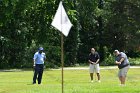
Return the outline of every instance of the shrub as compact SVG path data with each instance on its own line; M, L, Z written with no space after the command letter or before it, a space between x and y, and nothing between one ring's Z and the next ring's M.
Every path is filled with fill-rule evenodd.
M110 55L106 56L104 60L101 64L102 65L107 65L107 66L111 65L115 65L114 62L114 56L112 54L108 54Z

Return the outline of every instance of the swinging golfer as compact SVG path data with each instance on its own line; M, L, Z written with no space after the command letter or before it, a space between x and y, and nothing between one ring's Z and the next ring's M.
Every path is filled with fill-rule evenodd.
M43 73L44 63L45 58L46 60L46 56L44 52L42 51L44 50L43 47L40 47L38 51L38 52L35 53L33 59L33 61L34 71L35 69L33 79L33 84L36 84L36 80L37 78L38 84L41 84L42 77Z
M99 70L100 72L99 63L100 57L98 53L99 52L96 52L94 48L91 48L91 53L89 55L89 61L88 59L89 63L89 70L90 74L91 82L93 82L93 73L96 72L98 78L98 82L100 82L100 75Z
M116 51L115 49L114 54L116 57L115 58L115 62L118 66L119 69L118 76L121 83L120 85L124 86L125 84L125 82L128 70L130 68L129 61L126 54L122 52L119 52L117 49Z

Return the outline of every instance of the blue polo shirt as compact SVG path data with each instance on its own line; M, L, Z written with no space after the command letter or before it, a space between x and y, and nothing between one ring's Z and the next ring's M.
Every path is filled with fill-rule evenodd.
M35 60L35 64L44 64L44 60L46 59L46 56L44 52L41 53L41 54L38 52L37 51L34 55L34 58L33 59Z
M115 61L120 61L122 57L123 59L124 57L124 61L122 62L120 62L122 63L118 65L118 69L119 67L120 69L125 67L129 65L129 61L126 54L122 52L120 52L120 53L115 59Z

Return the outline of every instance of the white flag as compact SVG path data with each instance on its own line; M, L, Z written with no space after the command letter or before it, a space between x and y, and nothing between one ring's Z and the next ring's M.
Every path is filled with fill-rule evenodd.
M59 4L59 6L53 20L51 24L53 26L56 28L66 36L68 36L68 34L72 26L72 25L68 17L62 4L62 0Z

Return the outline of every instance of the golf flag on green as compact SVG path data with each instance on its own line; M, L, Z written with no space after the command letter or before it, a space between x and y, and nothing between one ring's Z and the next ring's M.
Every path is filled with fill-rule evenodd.
M62 4L62 1L60 1L59 6L53 20L51 24L53 26L61 32L66 36L68 36L70 30L72 26L72 25L68 17Z

